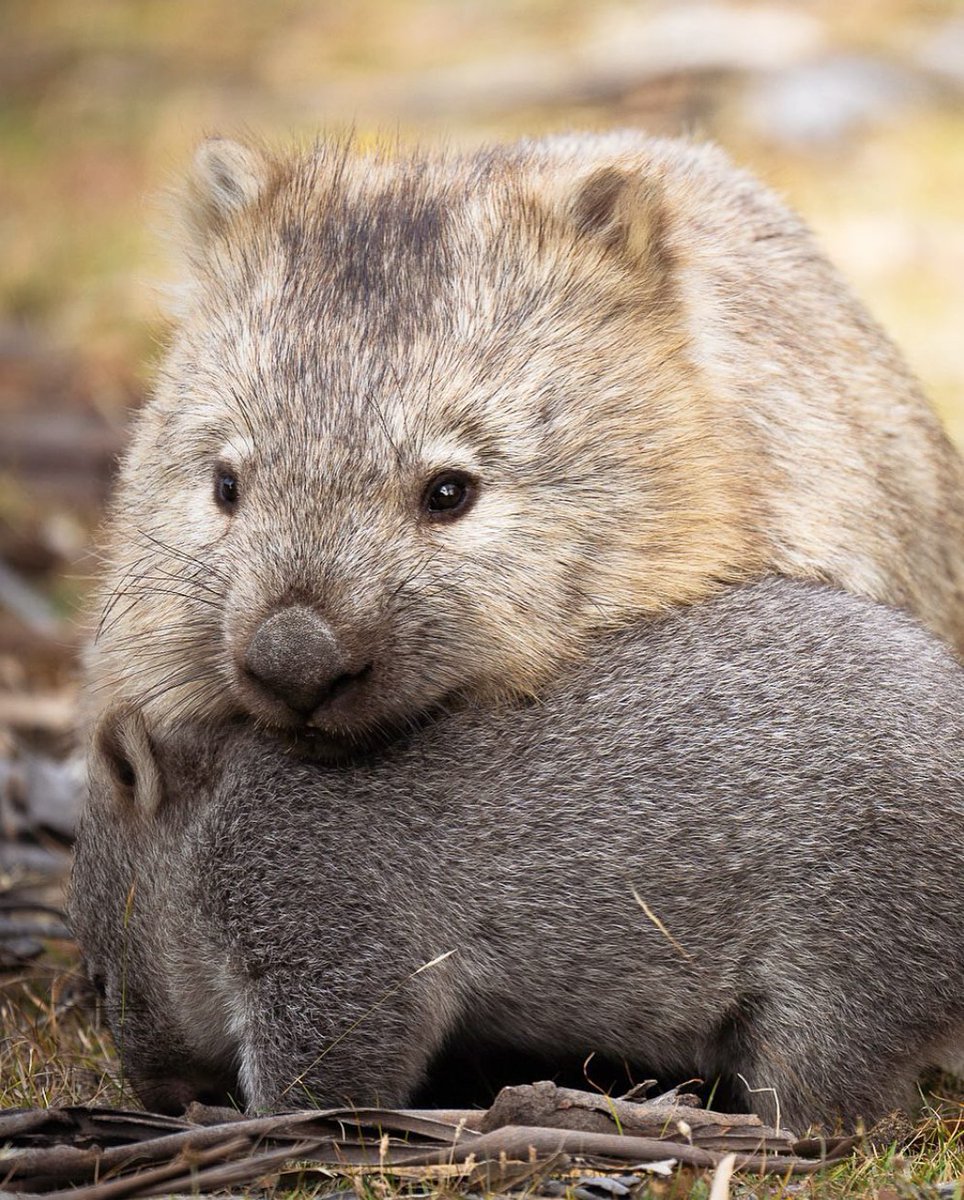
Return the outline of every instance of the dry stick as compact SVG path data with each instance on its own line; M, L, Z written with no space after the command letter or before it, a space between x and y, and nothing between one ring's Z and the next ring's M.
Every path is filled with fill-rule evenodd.
M4 1165L30 1170L35 1162L46 1164L54 1160L56 1151L63 1151L65 1170L72 1171L84 1165L112 1169L138 1157L144 1160L163 1158L184 1149L202 1149L229 1135L247 1136L254 1140L303 1140L307 1133L344 1140L346 1127L377 1138L385 1131L400 1134L415 1134L449 1146L458 1130L471 1137L486 1110L393 1110L377 1108L344 1108L325 1110L309 1110L201 1124L141 1113L107 1110L87 1110L79 1108L38 1110L22 1113L0 1114L0 1141L14 1142L26 1134L56 1140L54 1146L29 1146L4 1158ZM96 1141L100 1137L118 1138L118 1125L143 1125L147 1137L130 1137L122 1144L105 1149L75 1146L77 1138Z
M488 1109L399 1109L396 1115L421 1119L427 1119L468 1130L472 1132L479 1132L483 1119L487 1115Z
M132 1142L140 1139L130 1131L135 1128L141 1140L153 1138L172 1131L183 1131L191 1128L190 1122L176 1118L134 1110L89 1108L85 1106L65 1106L61 1108L36 1109L19 1112L0 1112L0 1141L8 1141L32 1134L45 1139L70 1140L70 1144L79 1137L97 1140L98 1135L114 1138L124 1136Z
M284 1167L300 1160L331 1167L392 1165L391 1157L386 1158L383 1147L379 1144L324 1138L308 1139L227 1162L223 1160L245 1150L255 1151L251 1138L244 1137L226 1140L199 1152L195 1145L183 1145L175 1156L159 1166L136 1170L84 1187L50 1191L42 1188L51 1175L35 1175L25 1182L40 1190L30 1194L19 1189L14 1193L0 1192L0 1200L9 1194L21 1197L35 1195L48 1200L69 1197L73 1200L109 1200L123 1196L165 1194L186 1188L190 1190L206 1190L229 1183L253 1181L266 1173L269 1168ZM195 1163L212 1164L206 1170L185 1172L186 1165ZM144 1161L138 1156L133 1156L119 1167L139 1165Z
M161 1192L171 1191L168 1181L184 1175L187 1164L182 1155L163 1165L122 1177L84 1187L66 1189L62 1191L33 1193L12 1192L20 1200L35 1196L42 1197L47 1200L112 1200L139 1193L144 1188L163 1181L166 1185ZM248 1139L241 1138L212 1148L198 1154L193 1161L201 1165L218 1161L228 1154L248 1147Z
M654 1138L573 1130L558 1130L529 1126L505 1126L481 1136L470 1144L462 1146L457 1143L454 1152L456 1157L471 1154L478 1159L506 1157L525 1160L534 1154L600 1155L625 1160L641 1160L674 1158L689 1165L707 1167L717 1165L719 1154L684 1144L677 1144Z
M610 1132L615 1128L642 1136L665 1137L668 1130L676 1131L679 1122L685 1122L690 1131L687 1139L705 1146L708 1141L725 1140L729 1146L737 1129L744 1138L751 1138L753 1147L791 1152L793 1138L769 1128L754 1114L724 1114L657 1097L649 1101L628 1101L557 1086L548 1080L537 1083L503 1088L483 1118L481 1129L485 1132L507 1125L543 1126L557 1128L579 1128L587 1131Z
M310 1159L317 1148L317 1143L311 1142L301 1147L295 1146L280 1150L269 1151L249 1158L222 1165L217 1165L176 1178L167 1180L163 1188L153 1185L146 1190L140 1190L130 1195L143 1196L189 1191L210 1191L219 1190L233 1184L248 1184L276 1170L282 1170L291 1159ZM64 1193L64 1200L73 1200L73 1193ZM102 1200L98 1196L89 1200ZM48 1196L43 1200L53 1200Z
M463 1161L470 1155L478 1159L500 1157L528 1159L533 1152L537 1155L563 1154L612 1158L624 1161L647 1161L673 1158L682 1163L699 1167L714 1167L724 1158L723 1154L691 1145L635 1136L519 1126L507 1126L462 1144L461 1138L451 1149L418 1151L391 1161L408 1165ZM760 1171L807 1171L821 1168L835 1159L805 1160L788 1155L753 1155L740 1157L737 1169Z
M2 1160L3 1173L0 1177L9 1181L16 1178L39 1177L67 1180L122 1169L136 1162L146 1164L160 1162L184 1151L201 1152L230 1138L246 1138L252 1143L266 1139L304 1140L306 1132L336 1141L343 1138L345 1127L380 1131L412 1133L431 1138L444 1145L449 1146L457 1127L419 1115L371 1108L322 1110L255 1118L213 1126L195 1126L172 1133L103 1150L61 1145L45 1149L30 1149L10 1154ZM0 1136L14 1133L0 1124ZM33 1114L16 1114L28 1119Z
M358 1141L342 1142L328 1138L303 1139L292 1144L226 1163L223 1159L254 1148L250 1137L230 1137L202 1147L181 1140L176 1154L166 1162L96 1184L47 1194L48 1200L69 1196L74 1200L115 1200L120 1197L154 1193L156 1183L165 1183L161 1191L175 1190L173 1180L183 1177L194 1188L203 1182L194 1166L210 1164L212 1170L203 1173L205 1182L216 1184L249 1181L265 1173L267 1168L308 1158L317 1163L333 1166L415 1167L449 1166L457 1163L514 1160L526 1162L533 1158L554 1159L564 1155L623 1162L663 1160L669 1158L694 1167L715 1167L727 1156L683 1143L622 1135L508 1126L484 1135L461 1138L454 1144L407 1148L401 1145L392 1150ZM743 1155L737 1162L738 1169L764 1173L809 1173L823 1168L841 1157L807 1161L789 1155ZM144 1163L144 1143L132 1147L116 1148L136 1151L123 1159L111 1154L114 1169ZM56 1146L51 1153L33 1152L29 1155L40 1168L72 1148ZM42 1187L53 1175L42 1169L23 1181L27 1186ZM66 1157L74 1163L89 1152L78 1151ZM109 1168L104 1155L98 1157L101 1169ZM186 1160L191 1166L190 1176L185 1176ZM158 1138L170 1146L173 1138Z
M781 1138L778 1152L767 1154L774 1133L752 1116L731 1116L696 1109L692 1115L716 1146L679 1143L653 1137L578 1129L547 1128L537 1117L598 1115L596 1097L544 1083L510 1090L502 1107L503 1127L479 1134L466 1121L478 1124L486 1114L480 1111L391 1110L376 1108L315 1110L227 1121L216 1125L193 1125L174 1119L119 1111L80 1108L0 1115L0 1140L54 1138L54 1146L8 1152L3 1161L5 1180L36 1189L106 1174L130 1173L92 1186L138 1188L161 1170L169 1191L172 1165L187 1159L218 1160L241 1149L251 1151L244 1160L211 1168L249 1177L264 1162L289 1162L309 1151L319 1160L334 1166L441 1166L514 1157L527 1161L535 1154L551 1157L564 1153L628 1161L672 1158L692 1166L715 1166L727 1151L746 1150L738 1165L746 1171L812 1172L842 1158L853 1139L832 1143L824 1157L808 1161L794 1156ZM659 1098L649 1103L610 1102L626 1109L626 1124L643 1130L656 1117L671 1122L682 1111ZM133 1127L136 1140L104 1150L62 1144L67 1139L118 1138L124 1126ZM416 1135L430 1144L382 1143L384 1135ZM255 1154L258 1143L281 1141L295 1143ZM159 1128L166 1131L142 1141L143 1132ZM606 1103L606 1120L613 1118Z

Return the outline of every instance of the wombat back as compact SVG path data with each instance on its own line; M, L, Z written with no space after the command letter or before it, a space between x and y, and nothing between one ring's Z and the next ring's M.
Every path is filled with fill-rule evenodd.
M964 901L956 884L964 864L964 776L959 765L964 703L961 670L945 647L900 613L819 586L772 580L601 640L586 663L535 704L497 713L478 710L449 715L373 761L338 770L292 759L247 728L230 731L214 746L204 730L159 740L154 750L165 794L152 813L127 820L106 767L98 777L80 840L72 901L77 930L93 970L103 975L114 1022L119 1022L118 979L125 938L137 938L143 980L126 978L143 1003L124 1012L128 1068L155 1096L184 1094L183 1068L159 1074L136 1051L174 1023L179 1047L222 1045L213 1058L220 1073L235 1071L247 1104L407 1103L439 1050L462 1037L546 1057L596 1053L668 1076L720 1077L754 1089L752 1104L800 1129L813 1121L869 1121L912 1098L916 1076L964 1033ZM123 929L125 897L146 872L164 883L136 897Z

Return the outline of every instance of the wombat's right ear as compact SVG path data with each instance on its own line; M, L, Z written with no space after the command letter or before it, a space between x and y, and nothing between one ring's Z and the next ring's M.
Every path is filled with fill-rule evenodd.
M133 807L151 816L157 811L162 795L161 779L155 753L145 721L139 710L125 706L117 706L108 710L99 721L93 735L90 765L92 778L107 786L115 803L123 807Z
M242 210L254 204L265 193L276 174L276 165L269 155L260 149L227 138L212 138L203 142L197 149L188 183L183 215L194 242L201 247Z

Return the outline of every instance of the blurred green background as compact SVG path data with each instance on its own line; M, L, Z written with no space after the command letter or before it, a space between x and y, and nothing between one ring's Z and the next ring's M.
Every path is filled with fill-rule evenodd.
M210 132L254 132L276 142L353 128L361 141L383 136L462 145L544 131L621 126L715 138L787 196L815 227L826 250L903 348L960 445L964 438L964 6L951 0L803 0L754 4L680 0L354 0L1 0L0 19L0 727L68 723L75 638L68 623L95 568L91 544L129 408L145 392L165 333L158 288L168 277L163 196L184 170L197 140Z

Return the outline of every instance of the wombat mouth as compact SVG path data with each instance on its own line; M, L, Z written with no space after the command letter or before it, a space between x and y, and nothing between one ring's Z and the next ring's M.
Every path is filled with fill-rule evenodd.
M391 738L390 721L387 733L382 732L377 716L380 705L365 702L364 694L372 668L368 667L354 678L349 694L343 694L347 686L336 684L316 707L298 707L279 696L269 694L243 669L234 672L231 682L241 710L279 735L316 742L320 752L325 742L333 746L335 755L342 755L344 747L361 746ZM379 728L373 731L376 721Z

